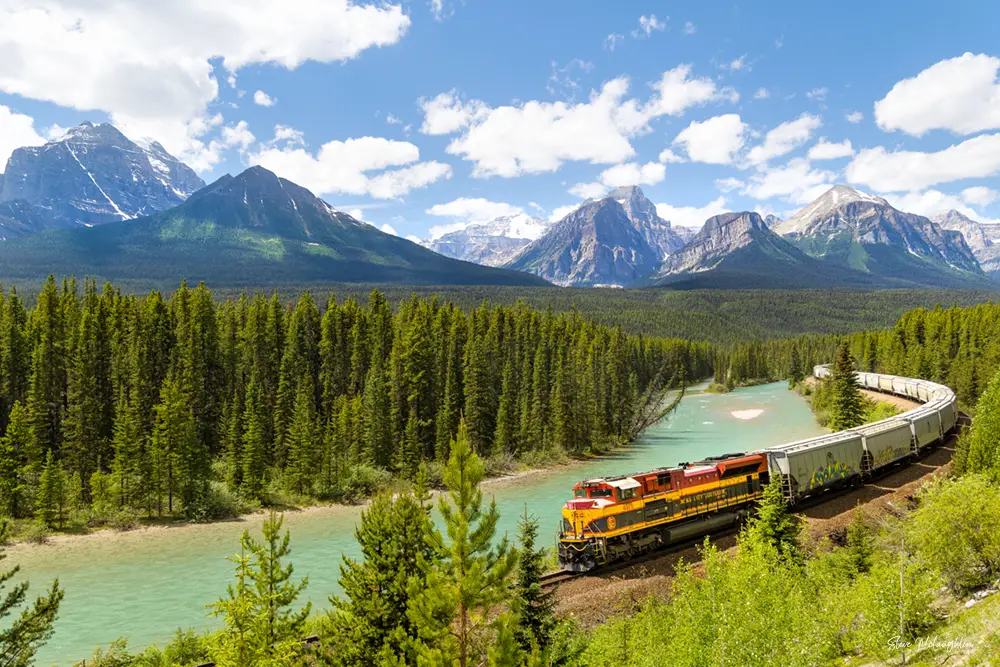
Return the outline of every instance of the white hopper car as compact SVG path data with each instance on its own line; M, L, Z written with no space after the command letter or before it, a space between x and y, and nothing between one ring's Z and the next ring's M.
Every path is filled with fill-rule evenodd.
M953 391L944 385L922 380L875 373L859 372L857 376L860 385L866 388L901 396L923 403L918 407L891 418L845 431L820 436L765 449L771 474L781 473L786 499L790 502L839 486L857 484L884 467L917 455L926 448L941 443L956 426L958 416L957 399ZM821 380L831 374L827 364L814 367L813 375Z

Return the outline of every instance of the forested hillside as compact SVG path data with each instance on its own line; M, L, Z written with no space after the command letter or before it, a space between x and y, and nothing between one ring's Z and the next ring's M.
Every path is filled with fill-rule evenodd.
M432 299L408 298L393 312L384 295L373 291L363 308L353 297L339 303L331 296L321 307L307 291L295 303L259 296L217 302L208 288L181 286L169 299L155 291L141 298L87 282L82 288L50 279L27 310L15 289L0 304L0 512L20 519L36 515L49 525L61 525L69 508L88 508L103 518L121 511L152 516L175 514L205 518L225 513L231 498L264 503L282 494L331 499L347 497L386 485L390 474L411 478L420 462L442 462L462 414L476 452L489 461L576 454L632 438L635 412L673 380L705 376L711 369L709 345L635 336L591 323L579 315L538 312L526 306L482 306L465 311Z

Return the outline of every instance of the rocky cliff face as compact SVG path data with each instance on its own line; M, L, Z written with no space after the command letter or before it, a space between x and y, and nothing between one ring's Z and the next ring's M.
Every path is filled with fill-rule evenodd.
M774 230L793 242L806 253L871 273L899 277L915 268L981 274L979 265L972 251L960 234L943 229L925 217L898 211L881 198L838 185L788 219L774 226Z
M738 212L721 214L708 219L702 229L684 249L670 257L656 274L660 276L684 273L694 273L712 270L722 261L736 252L754 244L772 246L784 249L782 240L769 230L759 215L753 212Z
M530 273L562 286L628 285L651 274L659 262L659 251L651 248L645 237L636 229L621 203L610 196L597 201L589 201L554 225L549 232L527 246L505 266Z
M985 225L974 220L953 209L941 214L931 217L932 221L943 229L961 233L970 248L979 262L984 272L994 274L1000 273L1000 229L1000 225Z
M472 224L463 229L448 233L436 239L421 241L422 245L446 256L488 266L499 266L508 262L522 249L545 233L551 225L546 221L523 214L500 217L488 223Z
M16 149L8 161L0 187L0 202L15 202L25 229L32 227L31 220L43 219L46 227L91 226L153 214L176 206L205 184L190 168L169 154L155 141L144 148L130 140L110 124L83 123L67 132L65 136L41 146Z
M685 239L670 223L659 216L654 205L637 186L624 186L614 190L606 196L615 200L622 206L628 218L636 229L644 238L648 246L655 251L660 261L684 247L689 239Z

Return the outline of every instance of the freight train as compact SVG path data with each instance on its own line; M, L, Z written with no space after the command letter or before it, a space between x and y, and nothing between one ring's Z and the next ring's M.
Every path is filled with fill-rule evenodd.
M574 488L574 498L564 504L558 543L560 565L564 571L583 572L738 523L754 507L771 475L780 475L785 499L790 504L840 487L858 485L886 467L913 459L926 449L942 442L958 423L957 397L949 387L932 382L884 374L860 372L856 374L861 387L921 401L922 405L900 415L849 430L824 435L748 453L735 453L640 473L581 481ZM813 375L821 380L829 375L828 364L814 367Z

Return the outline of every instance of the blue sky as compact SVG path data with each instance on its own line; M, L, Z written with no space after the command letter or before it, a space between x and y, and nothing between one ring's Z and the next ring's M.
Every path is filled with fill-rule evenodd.
M1000 4L983 2L490 2L479 0L362 4L338 0L235 0L212 7L194 0L155 4L128 0L0 0L0 161L16 146L41 142L84 120L113 122L133 138L152 137L197 169L207 181L260 163L374 224L417 237L518 210L547 219L612 186L638 182L668 220L694 226L721 210L748 209L785 216L838 181L881 194L900 208L929 215L953 207L985 222L1000 220L997 177L1000 172L1000 40Z

